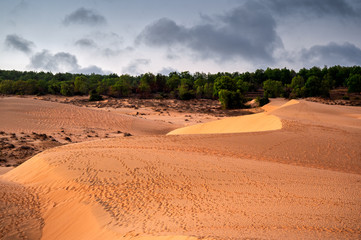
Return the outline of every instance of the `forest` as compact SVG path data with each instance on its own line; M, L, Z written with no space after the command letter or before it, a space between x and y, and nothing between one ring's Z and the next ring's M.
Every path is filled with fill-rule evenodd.
M325 68L314 67L308 69L302 68L298 72L285 68L281 69L277 68L258 69L253 72L235 73L221 72L214 74L208 73L172 72L168 75L147 73L138 76L110 74L106 75L93 74L87 75L82 74L42 72L7 70L0 70L0 94L15 95L41 95L50 94L67 96L80 95L90 95L90 100L102 100L102 96L108 96L118 98L128 97L151 98L174 98L182 100L187 100L195 98L219 99L224 109L242 108L247 100L245 96L248 92L263 92L263 97L258 99L262 105L268 102L268 98L279 97L290 98L319 97L328 98L331 89L346 87L350 93L361 93L361 66L347 67L341 66L323 67Z

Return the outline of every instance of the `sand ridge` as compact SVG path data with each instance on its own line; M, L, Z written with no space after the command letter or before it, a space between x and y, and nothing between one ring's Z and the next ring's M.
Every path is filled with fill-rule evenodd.
M323 126L336 127L340 126L361 129L360 115L360 110L358 107L342 106L334 106L300 100L301 101L291 100L285 103L281 100L277 100L276 103L267 104L263 107L266 112L243 116L226 118L221 120L204 123L176 129L168 133L168 135L193 134L231 133L239 133L256 132L278 130L282 129L282 120L289 120L304 124L322 125Z
M256 132L278 130L282 128L282 123L280 118L272 114L271 113L277 109L289 106L294 104L298 104L299 102L295 100L287 101L289 102L284 103L284 100L279 100L262 107L267 112L263 113L258 113L250 115L226 118L221 120L209 122L176 129L168 133L168 135L193 134L201 134L224 133L239 133Z

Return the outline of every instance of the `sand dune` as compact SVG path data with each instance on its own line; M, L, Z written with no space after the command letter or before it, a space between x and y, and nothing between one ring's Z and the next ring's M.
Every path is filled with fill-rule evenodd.
M282 128L282 124L280 118L270 113L277 109L289 106L294 104L298 104L298 101L293 100L283 104L279 106L280 102L282 103L285 101L276 101L276 103L272 103L264 106L266 113L258 113L256 114L243 116L226 118L221 120L200 124L190 126L174 130L168 133L168 135L193 134L200 134L223 133L235 133L258 132L265 131L278 130Z
M269 105L268 112L258 115L249 124L271 115L282 123L282 128L277 130L226 134L192 134L161 136L138 136L108 139L72 144L51 149L37 155L18 167L0 176L3 196L9 191L21 193L6 196L0 203L0 211L7 220L0 223L0 239L21 239L25 236L33 239L68 239L271 239L358 239L361 235L361 148L361 132L359 116L361 109L329 106L301 101L293 101L284 106L280 102ZM14 203L13 214L8 214L5 210L10 203ZM16 228L19 222L11 219L24 219L21 229Z
M32 191L27 187L4 180L0 180L0 239L4 240L23 239L40 239L44 222L41 215L40 208L40 203L38 200L38 195Z
M292 100L285 103L283 100L277 100L276 103L272 103L264 106L266 112L250 115L228 118L201 124L194 125L182 128L176 129L168 133L168 135L195 134L228 133L239 133L256 132L278 130L282 128L282 124L281 120L290 120L299 122L305 124L316 124L324 126L349 127L361 129L360 116L360 109L357 107L334 106L304 101L300 101Z
M361 234L359 213L361 209L361 175L356 175L245 159L212 154L212 152L177 149L163 149L167 138L150 137L143 140L135 138L131 143L123 139L103 140L64 146L43 152L5 175L5 179L26 185L31 192L38 193L45 225L42 232L42 239L114 239L126 236L130 239L137 236L172 236L191 236L221 239L245 237L286 238L290 236L306 238L331 238L356 237Z
M61 129L70 132L74 135L79 134L86 134L83 130L95 130L98 132L105 131L109 132L116 131L128 132L134 135L148 135L165 134L176 127L164 122L156 122L129 116L123 114L119 114L98 110L83 108L67 104L63 104L52 102L43 101L27 98L5 97L7 98L0 98L0 114L5 117L0 117L0 128L4 127L8 132L30 132L32 131L51 134Z
M282 127L281 119L275 116L262 113L257 113L259 114L247 115L248 116L231 117L216 121L194 125L174 130L168 133L168 135L193 134L200 134L223 133L231 133L254 132L276 130L283 128Z
M271 114L280 117L281 119L294 121L301 122L306 124L310 124L322 126L333 127L337 128L344 127L361 129L361 123L359 117L361 112L359 107L346 106L332 105L328 105L301 100L298 104L290 106L285 105L272 111Z

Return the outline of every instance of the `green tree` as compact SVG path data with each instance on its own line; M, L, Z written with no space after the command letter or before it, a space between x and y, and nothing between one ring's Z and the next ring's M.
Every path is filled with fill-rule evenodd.
M14 93L13 81L11 80L4 80L0 82L0 93L5 94L14 94L15 92Z
M158 92L165 92L166 88L166 85L167 77L161 74L157 74L155 78L156 90Z
M247 82L243 81L241 77L238 77L234 80L236 80L237 91L238 89L242 94L246 94L244 93L248 92L249 88L250 88L250 84Z
M208 99L212 99L213 97L213 92L214 86L213 88L213 83L206 83L203 88L203 97Z
M24 87L25 94L30 95L38 94L39 92L38 85L38 81L34 79L30 79L26 81L25 80Z
M18 95L23 95L27 94L27 88L28 86L26 81L22 80L17 80L19 81L15 81L13 84L14 93Z
M346 83L348 88L348 92L353 93L360 93L361 91L361 74L354 74L347 79Z
M82 95L87 94L89 93L89 89L90 85L88 81L88 78L82 75L83 76L79 76L75 77L74 86L74 91L76 94L80 94Z
M153 73L147 73L143 75L142 74L140 81L140 86L142 86L142 87L138 89L144 89L140 91L144 93L148 91L148 90L145 91L145 86L150 86L149 87L149 90L150 92L155 93L157 91L156 78ZM148 87L146 87L147 89Z
M283 91L283 86L281 81L277 81L269 79L263 82L263 87L265 95L272 98L279 97Z
M330 89L332 88L333 84L333 82L331 78L326 74L323 78L321 82L320 91L320 96L325 97L330 97Z
M131 88L130 84L129 79L128 80L129 75L122 75L118 80L111 88L110 92L111 96L118 97L125 97L129 96L130 92L131 92Z
M147 81L141 81L139 85L137 90L138 92L139 93L140 93L142 98L148 97L151 92L151 90L150 86Z
M226 89L222 89L218 92L219 100L221 103L223 109L231 109L240 108L243 106L244 98L242 94L238 91L231 91Z
M263 69L257 69L254 73L253 80L256 85L261 86L262 84L267 78L265 74Z
M258 96L256 99L256 102L258 102L260 107L261 107L269 103L270 102L268 97L267 96L263 96L262 98Z
M57 95L58 94L62 94L60 93L61 89L61 82L57 81L54 79L53 79L48 82L48 92L51 94Z
M218 96L219 91L223 89L223 90L236 91L237 89L237 85L236 83L231 77L227 76L221 76L216 79L214 83L214 96Z
M312 76L308 78L304 88L305 94L307 97L318 96L320 95L321 91L321 83L320 79L316 76Z
M315 66L313 67L312 68L308 70L307 79L312 76L314 76L318 78L318 79L322 79L323 78L323 74L322 70L318 67Z
M203 97L204 95L204 86L197 86L196 89L196 96L198 99Z
M89 101L99 101L103 100L103 97L97 93L98 92L94 89L90 91L89 96L90 94L89 99Z
M269 68L267 68L264 73L266 75L267 79L270 79L280 81L281 79L281 70L277 68L273 69Z
M304 80L302 76L296 75L292 80L290 85L288 86L291 88L291 92L289 97L292 98L296 98L303 97L304 95Z
M176 73L174 74L170 74L170 75L166 82L166 85L169 90L169 91L173 91L177 89L181 82L180 79L180 78Z
M40 79L42 80L38 80L36 84L37 92L37 94L42 95L47 94L48 92L48 82L44 79Z
M178 88L178 94L180 99L182 100L186 100L193 99L195 96L194 91L191 89L189 87L186 83L182 83Z
M74 87L72 83L68 82L62 82L61 85L60 93L64 96L73 96L74 94Z
M120 79L118 77L114 78L113 77L111 78L105 78L98 82L97 87L96 89L99 94L106 95L112 95L111 87Z

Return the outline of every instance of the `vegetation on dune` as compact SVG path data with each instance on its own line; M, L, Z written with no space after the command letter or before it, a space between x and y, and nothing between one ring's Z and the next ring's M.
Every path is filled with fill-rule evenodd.
M174 98L185 100L196 98L219 99L224 108L242 108L246 100L245 95L250 92L264 92L263 98L259 98L260 103L265 104L269 97L276 97L297 98L319 96L328 98L330 90L340 87L347 87L350 93L361 93L361 66L348 67L335 66L322 68L314 67L309 69L303 68L297 72L287 69L269 68L265 70L259 69L254 72L235 73L222 72L214 74L181 72L173 72L167 75L147 73L137 76L111 74L107 75L92 74L88 75L67 73L35 72L0 70L0 94L39 95L51 94L68 96L79 95L90 95L90 100L96 101L102 99L102 95L120 98L135 95L142 98L150 98L155 96L163 98Z

